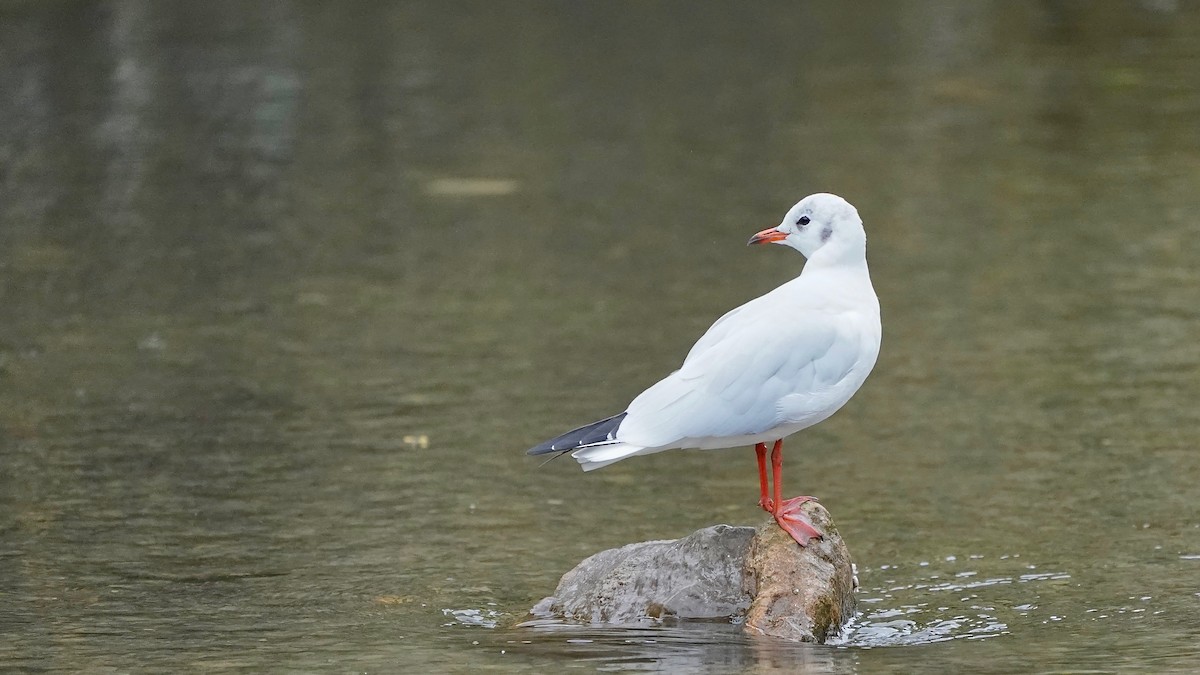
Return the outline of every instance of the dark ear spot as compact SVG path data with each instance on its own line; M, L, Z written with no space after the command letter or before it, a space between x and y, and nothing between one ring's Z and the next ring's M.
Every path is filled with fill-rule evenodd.
M822 230L821 235L821 240L823 244L828 241L832 234L832 226L826 225Z

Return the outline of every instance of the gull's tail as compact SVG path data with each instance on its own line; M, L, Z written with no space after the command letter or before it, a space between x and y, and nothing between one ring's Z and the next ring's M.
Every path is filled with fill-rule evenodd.
M579 462L584 471L597 469L644 450L642 446L631 445L617 440L615 435L627 413L623 412L619 414L572 430L553 439L544 442L527 451L531 455L571 452L573 457Z
M644 453L648 448L621 442L613 442L611 443L599 444L581 448L572 453L572 457L578 461L584 471L589 471L603 467L631 456Z

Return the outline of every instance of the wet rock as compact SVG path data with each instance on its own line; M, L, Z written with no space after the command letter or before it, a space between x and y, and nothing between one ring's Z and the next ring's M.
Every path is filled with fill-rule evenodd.
M554 595L538 603L530 612L536 616L551 616L583 623L628 624L673 617L684 619L719 619L742 615L750 604L744 590L743 570L755 533L755 528L718 525L699 530L682 539L642 542L600 552L586 559L562 577Z
M760 526L752 542L746 567L747 592L753 599L746 614L744 626L747 631L791 640L822 643L838 634L841 627L853 616L855 605L853 593L857 585L849 552L827 510L815 502L807 502L802 508L823 535L821 539L814 539L802 550L772 519Z
M827 511L814 501L802 507L824 536L802 549L770 519L758 528L718 525L702 529L682 539L638 543L596 553L563 576L553 596L543 599L530 612L536 617L595 624L632 625L664 620L724 620L742 623L747 632L799 641L822 642L833 636L854 612L854 579L850 555Z

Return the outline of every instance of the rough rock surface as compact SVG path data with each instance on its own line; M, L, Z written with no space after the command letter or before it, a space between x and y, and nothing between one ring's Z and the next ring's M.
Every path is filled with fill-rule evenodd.
M815 502L808 502L802 508L823 536L802 549L771 519L760 526L752 542L745 573L746 591L753 599L745 618L745 631L793 640L822 643L837 635L842 625L853 617L855 606L853 592L857 585L849 552L827 510Z
M717 525L699 530L682 539L642 542L600 552L586 559L562 577L553 597L544 599L530 611L537 616L552 616L585 623L624 624L671 617L686 619L716 619L741 616L749 605L744 589L743 567L755 535L754 528Z
M823 642L834 635L854 612L854 574L849 553L826 509L813 501L802 507L824 536L802 549L770 519L758 528L719 525L705 528L679 540L643 542L603 551L588 558L562 577L554 595L539 602L530 612L536 617L607 625L638 624L665 619L689 620L725 620L743 623L746 632L800 641Z

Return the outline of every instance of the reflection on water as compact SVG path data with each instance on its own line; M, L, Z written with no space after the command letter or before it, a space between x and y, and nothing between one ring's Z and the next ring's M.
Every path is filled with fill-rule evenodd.
M854 664L835 651L806 644L794 644L776 640L744 637L736 627L688 624L664 628L616 629L571 627L550 625L539 628L531 634L502 634L503 652L517 655L547 657L557 661L608 672L653 670L671 672L740 672L750 669L829 672L854 672Z
M542 672L564 668L823 672L1200 668L1200 487L1200 308L1200 124L1200 7L1174 2L870 3L858 6L769 4L736 13L721 5L458 3L169 3L134 0L52 3L0 2L0 634L0 661L25 669L225 669L486 670ZM716 522L756 523L754 459L749 450L659 454L584 475L569 461L538 466L521 451L557 430L613 412L675 365L712 319L798 273L795 257L741 246L800 196L821 189L846 195L864 215L884 318L884 348L872 379L840 415L796 439L790 490L819 495L836 517L861 570L860 617L841 645L819 647L745 638L736 627L701 624L637 628L512 627L583 556L632 541L677 537Z

